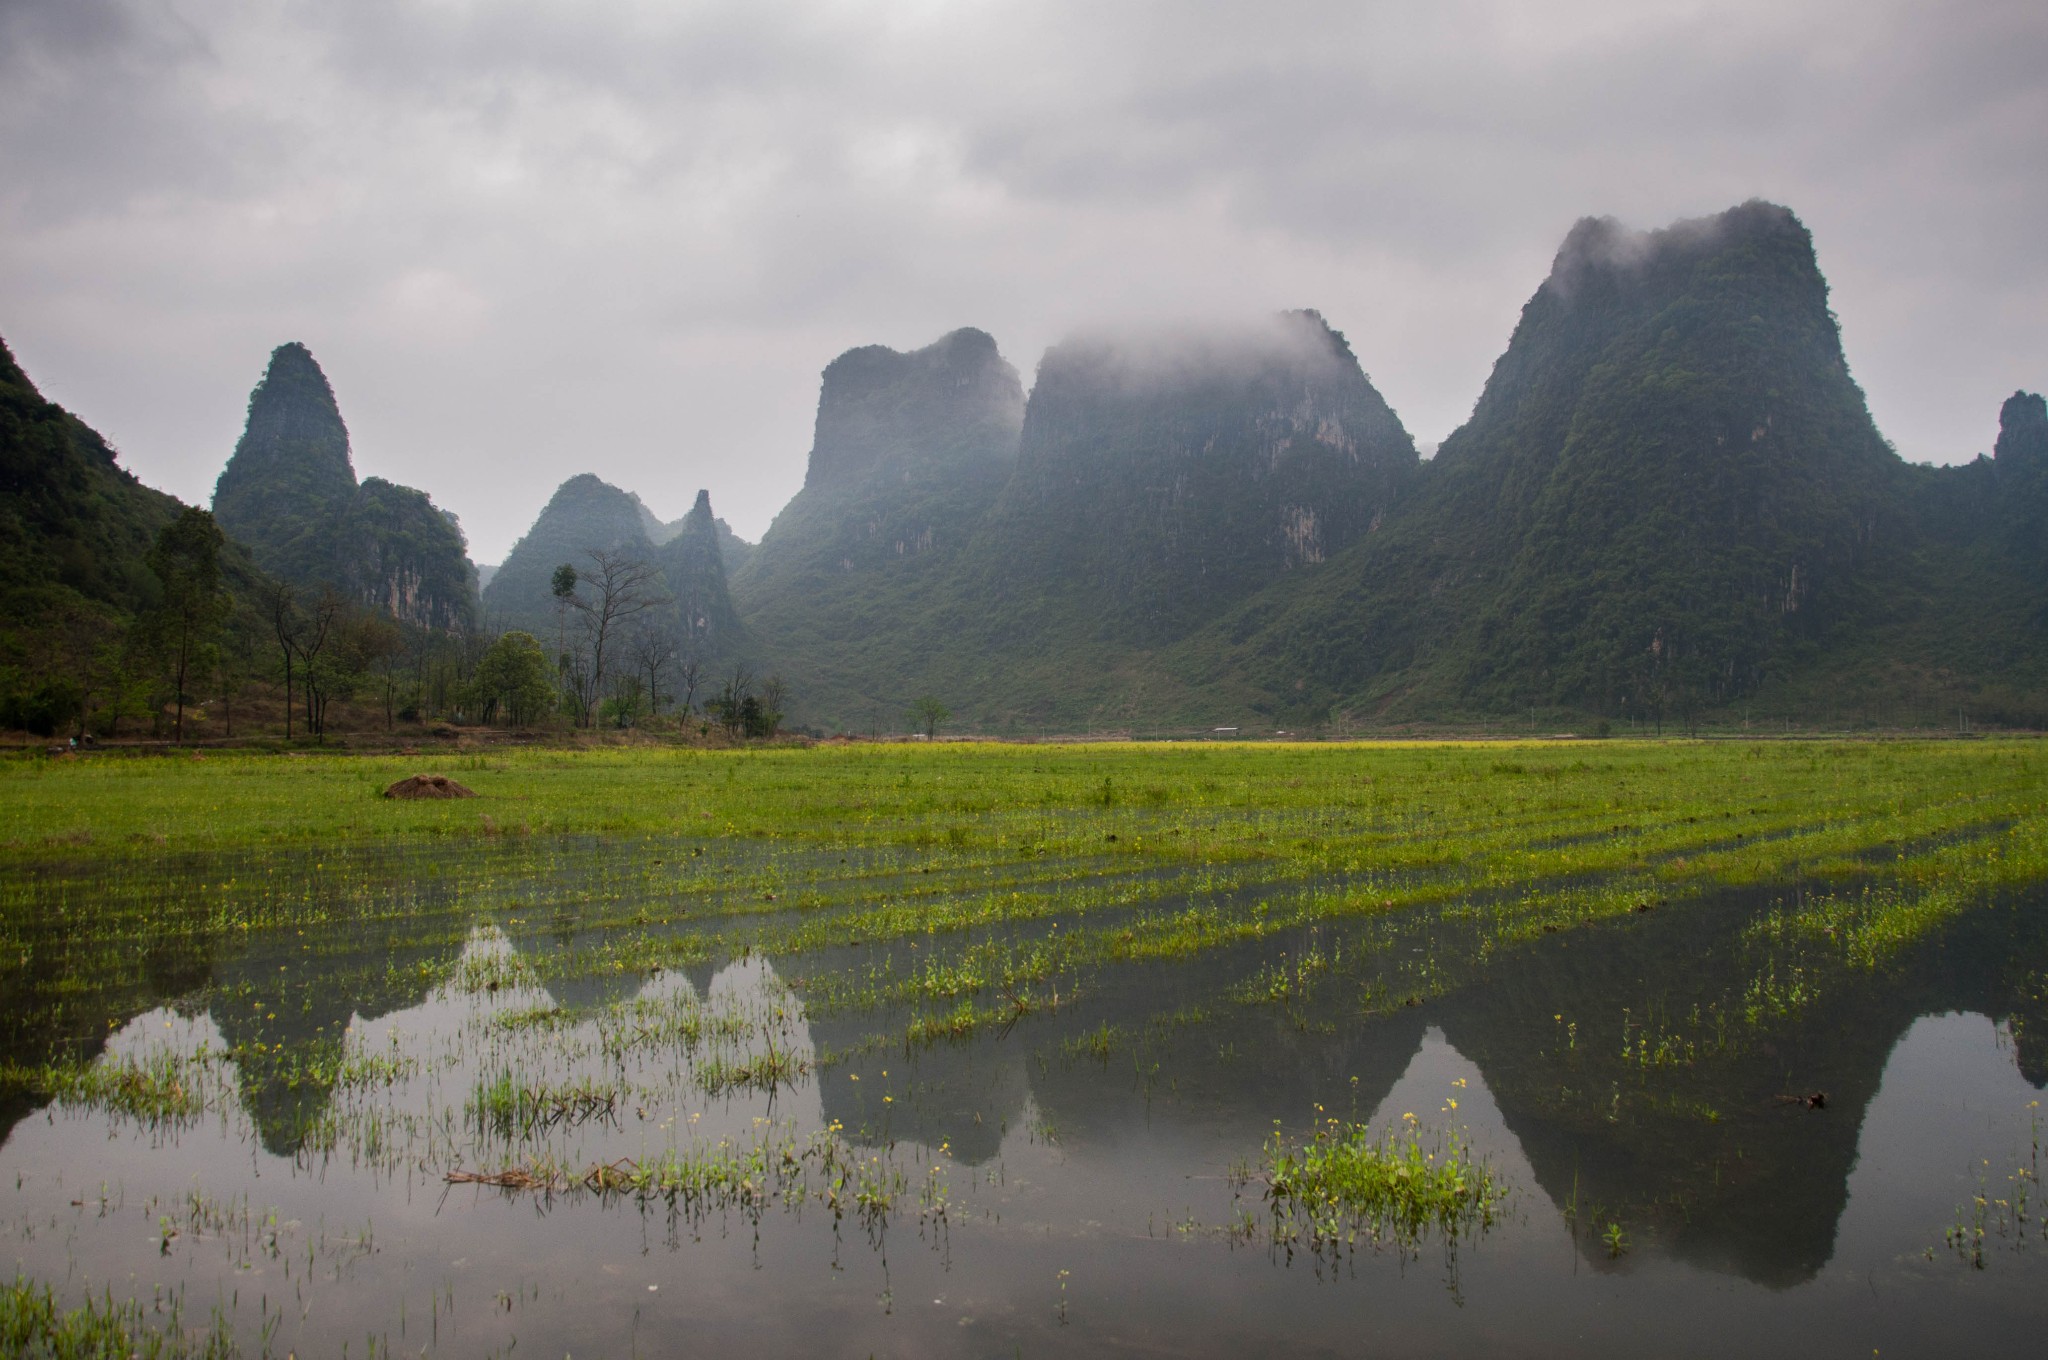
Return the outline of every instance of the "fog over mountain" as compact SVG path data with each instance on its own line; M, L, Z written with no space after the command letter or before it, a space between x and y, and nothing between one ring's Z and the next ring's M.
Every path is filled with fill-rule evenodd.
M1468 417L1525 293L1573 221L1592 212L1651 227L1756 197L1794 205L1826 248L1849 363L1881 431L1910 460L1956 462L1990 448L1998 404L2048 371L2048 263L2034 237L2048 207L2048 14L2036 3L1693 3L1199 4L701 4L318 5L298 0L0 0L0 285L8 341L50 399L87 413L144 482L202 503L240 430L249 377L283 338L303 339L344 394L358 473L420 488L460 512L477 560L501 562L553 488L580 471L635 490L665 523L684 515L700 487L750 541L802 485L823 364L857 345L911 351L965 325L987 330L1027 379L1048 346L1086 326L1320 309L1425 449Z

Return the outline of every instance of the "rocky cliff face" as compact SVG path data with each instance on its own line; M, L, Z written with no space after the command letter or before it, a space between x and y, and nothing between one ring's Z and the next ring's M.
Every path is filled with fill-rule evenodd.
M375 478L358 485L351 459L349 437L330 384L304 344L279 345L251 399L244 433L216 485L212 507L224 530L250 548L261 568L304 590L330 585L406 624L445 632L474 624L477 591L462 532L453 517L435 508L424 493Z
M466 554L466 543L454 515L435 507L426 493L373 477L362 482L351 504L347 519L352 546L348 555L351 587L358 598L398 620L434 631L463 631L475 623L478 577Z

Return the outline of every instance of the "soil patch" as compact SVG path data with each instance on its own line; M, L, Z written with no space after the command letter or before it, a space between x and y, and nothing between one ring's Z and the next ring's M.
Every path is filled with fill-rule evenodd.
M383 797L402 799L435 799L468 798L477 796L473 790L443 775L435 774L418 774L392 783L383 792Z

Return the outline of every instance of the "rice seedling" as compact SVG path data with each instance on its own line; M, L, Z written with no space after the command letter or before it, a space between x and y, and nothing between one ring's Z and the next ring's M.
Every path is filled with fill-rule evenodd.
M1271 1240L1277 1245L1301 1245L1318 1254L1339 1255L1359 1245L1390 1245L1411 1253L1432 1234L1448 1245L1491 1228L1509 1192L1498 1174L1465 1143L1445 1131L1428 1132L1410 1114L1397 1126L1376 1132L1366 1124L1329 1117L1320 1121L1306 1140L1290 1140L1277 1129L1264 1146L1262 1168Z

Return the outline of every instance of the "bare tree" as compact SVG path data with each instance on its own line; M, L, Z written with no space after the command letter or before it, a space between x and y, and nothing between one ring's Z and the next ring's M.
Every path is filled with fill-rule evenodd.
M595 550L588 554L594 570L577 574L576 586L590 586L589 596L576 589L560 599L579 616L585 647L578 670L569 677L578 699L581 725L589 726L596 700L603 692L608 667L613 663L627 622L662 602L660 573L653 565L622 551Z
M265 609L281 652L285 693L286 741L292 738L294 664L297 652L297 641L305 622L291 587L276 582L266 592Z
M643 684L650 715L658 717L665 698L672 697L664 694L661 685L663 674L674 666L677 654L673 631L643 620L632 632L630 648L636 674Z
M686 720L692 712L694 695L702 677L702 662L694 655L690 655L679 662L676 668L678 682L681 688L681 713Z
M307 731L313 736L323 738L327 707L344 673L336 664L330 645L347 609L347 600L331 587L324 587L309 611L302 618L291 644L300 664Z

